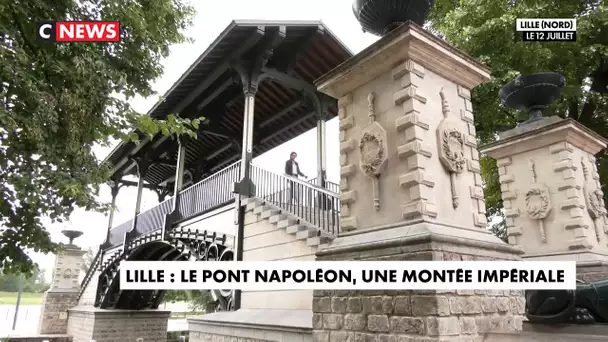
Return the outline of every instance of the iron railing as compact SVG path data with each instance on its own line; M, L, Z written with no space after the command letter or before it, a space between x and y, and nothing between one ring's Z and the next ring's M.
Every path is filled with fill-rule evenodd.
M309 223L318 227L329 234L336 235L340 232L339 223L339 212L340 204L339 195L326 189L311 184L293 177L277 174L263 169L252 164L250 173L252 182L255 186L255 197L275 207Z
M302 217L305 221L312 220L311 224L316 224L318 220L326 225L325 220L316 216L325 217L339 211L339 184L325 180L325 188L318 187L316 178L307 181L303 181L283 175L277 175L269 171L255 167L251 170L252 178L259 177L264 179L257 179L265 184L269 182L271 178L278 183L259 188L266 197L276 199L276 203L286 207L287 202L283 203L279 198L287 198L293 186L297 195L298 205L291 203L289 211L296 216L301 215L311 217ZM240 160L180 192L178 206L179 220L183 221L213 210L234 201L233 185L240 180ZM146 234L162 228L166 215L172 212L174 198L169 198L156 206L139 214L137 220L136 233L141 234ZM112 247L122 244L126 233L132 229L132 219L115 227L110 230L108 245ZM326 202L322 207L319 201L322 196ZM322 228L331 230L335 229L328 226Z
M181 220L185 220L224 205L234 200L233 187L235 182L239 181L240 161L239 161L206 178L192 186L180 192L178 208Z
M155 206L139 214L137 218L136 228L136 232L139 234L146 234L151 232L162 228L164 224L166 215L171 213L173 206L173 198L169 198Z
M338 194L340 193L340 185L334 182L329 181L325 180L325 186L324 188L333 193ZM307 182L313 185L317 185L318 183L317 181L319 177L315 177L315 178L308 180Z
M80 299L83 294L96 271L99 267L102 262L102 254L103 254L101 249L99 249L97 253L93 259L81 283L79 291L77 298L77 300L81 300Z

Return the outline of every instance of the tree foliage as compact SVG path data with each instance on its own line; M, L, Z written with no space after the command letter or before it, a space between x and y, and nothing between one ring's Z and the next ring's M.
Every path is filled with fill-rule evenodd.
M45 272L37 267L32 268L31 276L24 276L23 283L23 292L28 293L42 293L49 289L50 285L45 280ZM19 290L21 279L21 274L5 274L0 271L0 291L5 292L18 292Z
M121 1L66 0L48 1L40 0L18 1L0 0L0 268L7 272L32 272L33 264L25 251L54 252L58 246L51 239L41 220L47 217L56 222L66 221L76 206L90 210L107 210L109 206L96 200L100 184L107 180L108 170L101 166L93 151L94 146L109 144L119 139L137 142L145 136L186 134L194 135L200 119L186 120L170 114L165 120L156 120L133 111L128 102L136 95L147 97L154 94L150 83L162 74L161 60L169 54L169 47L173 44L184 42L183 30L190 25L194 9L184 0L143 0ZM88 43L40 44L35 39L35 24L45 20L119 20L121 24L121 43Z
M171 290L166 293L165 297L165 301L170 303L183 302L187 302L190 311L195 312L206 312L213 303L213 299L209 291L187 290L181 291L175 290Z
M472 100L475 111L477 136L480 143L484 144L494 140L497 132L514 127L516 123L526 119L527 115L499 106L498 90L518 75L549 71L559 72L567 78L567 84L560 99L545 111L545 116L555 115L576 120L603 136L608 137L608 7L599 0L545 0L541 1L451 0L437 0L430 17L430 24L433 30L447 41L492 68L492 80L473 89ZM523 42L515 28L516 18L577 18L577 42ZM487 214L488 218L503 214L496 162L486 157L481 157L481 166L485 187ZM608 201L608 157L605 150L596 155L604 196ZM505 240L504 221L491 228Z

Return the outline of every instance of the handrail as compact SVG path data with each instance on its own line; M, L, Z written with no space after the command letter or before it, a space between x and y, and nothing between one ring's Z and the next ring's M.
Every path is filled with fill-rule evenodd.
M101 262L102 251L100 247L97 253L88 269L86 274L81 283L79 292L76 300L79 301L81 297L89 283L92 278L93 275Z
M287 181L297 183L303 186L308 187L314 188L328 195L329 195L333 196L337 194L325 188L319 187L318 185L310 183L310 180L302 180L296 177L293 177L288 175L280 174L260 168L259 166L251 165L253 170L253 168L255 168L277 176L282 178Z
M339 195L328 190L311 184L309 182L300 180L294 177L278 174L261 168L251 164L250 172L250 176L255 188L254 198L255 197L277 208L317 227L326 232L335 236L340 232L339 222L340 208L340 202Z
M337 183L326 180L325 181L325 189L329 190L329 191L339 195L340 192L340 185ZM307 181L309 183L313 185L318 186L316 183L319 177L315 177Z
M179 217L181 221L188 219L234 200L233 187L234 183L238 181L240 173L240 161L234 163L180 192L178 207Z

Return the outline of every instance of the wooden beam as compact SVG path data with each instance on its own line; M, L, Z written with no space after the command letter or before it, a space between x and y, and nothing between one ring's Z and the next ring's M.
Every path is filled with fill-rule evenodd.
M221 147L217 150L209 155L204 159L207 161L209 161L213 159L219 155L230 149L235 144L232 142L229 143Z
M136 187L138 185L137 182L130 181L124 180L122 180L117 182L121 185L122 185L130 187L132 186ZM156 190L164 188L165 187L144 183L143 187L147 189L154 190Z
M280 71L276 69L264 67L262 70L261 78L269 78L274 80L282 84L287 87L298 90L302 91L309 94L316 94L316 90L315 86L299 78L287 74Z
M306 102L305 100L301 98L288 105L288 106L282 109L274 115L263 121L259 124L259 128L263 128L280 118L286 115L292 111L293 110L307 103Z
M195 107L197 111L201 111L202 110L210 103L220 95L227 89L231 86L239 83L239 81L232 76L230 78L217 87L216 87L212 93L205 97L203 101L202 101Z
M257 26L255 30L250 37L237 48L224 58L218 67L214 68L213 72L209 75L184 99L179 102L172 110L173 113L179 113L183 110L203 92L207 88L221 76L225 71L231 67L234 60L238 58L257 44L264 36L265 30L265 26ZM125 164L130 163L130 165L121 172L127 175L134 165L128 158L124 158L112 169L112 174L121 169ZM135 150L130 153L129 156L133 156L141 150L149 141L146 137ZM163 136L154 143L150 149L155 149L168 139L168 136Z
M281 134L302 123L307 120L311 117L317 114L313 111L308 113L297 120L284 127L277 131L275 131L269 135L263 138L259 143L262 144L266 143L269 140Z
M314 42L325 34L325 30L323 26L319 26L314 28L312 32L302 37L292 44L295 47L290 46L290 47L286 53L289 57L284 58L281 63L277 63L277 69L289 75L293 75L294 70L297 63L302 56L302 55L306 53L314 43Z

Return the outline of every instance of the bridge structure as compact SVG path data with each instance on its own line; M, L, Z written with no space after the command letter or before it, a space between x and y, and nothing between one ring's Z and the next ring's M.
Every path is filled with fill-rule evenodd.
M497 160L509 242L502 241L487 229L486 211L470 90L489 79L492 70L410 21L396 28L354 57L322 24L306 22L233 22L149 114L160 118L171 112L187 117L206 116L197 139L155 137L139 145L121 144L105 161L113 168L112 191L114 200L121 186L137 186L136 210L131 221L114 226L110 216L107 238L80 287L58 261L54 274L53 288L74 290L46 294L42 322L56 314L54 327L64 326L74 341L165 341L169 313L156 309L164 296L163 291L120 291L117 273L123 260L358 260L441 261L500 260L577 260L577 273L587 280L606 277L608 227L594 155L608 146L608 141L571 120L547 118L503 132L500 140L482 149ZM529 309L523 291L389 290L213 292L217 311L189 320L190 341L361 341L414 340L457 342L477 340L520 341L530 336L522 333L524 313ZM253 157L316 126L318 130L318 173L312 182L289 178L252 164ZM328 182L325 176L325 120L337 114L340 119L340 183ZM158 192L160 204L144 212L139 210L144 187ZM537 193L551 216L523 215L537 210L528 197ZM227 212L234 236L212 232ZM579 340L559 333L555 341L594 340L591 335ZM72 252L73 267L77 267L82 251ZM136 184L123 180L126 175L138 175ZM546 320L564 316L541 311ZM536 183L537 172L544 175L545 184Z
M81 285L77 297L78 306L94 310L124 311L157 309L163 300L165 291L132 291L119 289L119 269L123 260L243 260L245 231L249 214L259 217L284 231L305 248L317 248L334 238L340 230L340 216L339 184L329 181L326 176L326 121L338 115L337 100L317 91L312 82L353 55L321 22L305 22L233 21L147 114L157 119L165 119L170 113L185 118L204 118L199 126L196 138L157 135L151 139L139 132L141 143L120 143L103 162L112 169L110 183L113 207L121 188L128 186L137 187L136 204L132 219L116 224L110 211L107 235ZM271 172L252 164L253 158L316 127L317 131L317 176L310 180L303 180ZM242 294L238 291L213 291L217 310L236 310L242 307ZM217 234L212 218L218 214L233 215L232 227L235 234ZM141 211L143 189L153 190L158 196L159 204L145 211ZM72 331L72 335L95 340L99 338L93 328L85 335ZM69 327L74 326L71 322L85 316L72 310ZM135 175L137 181L127 180Z

